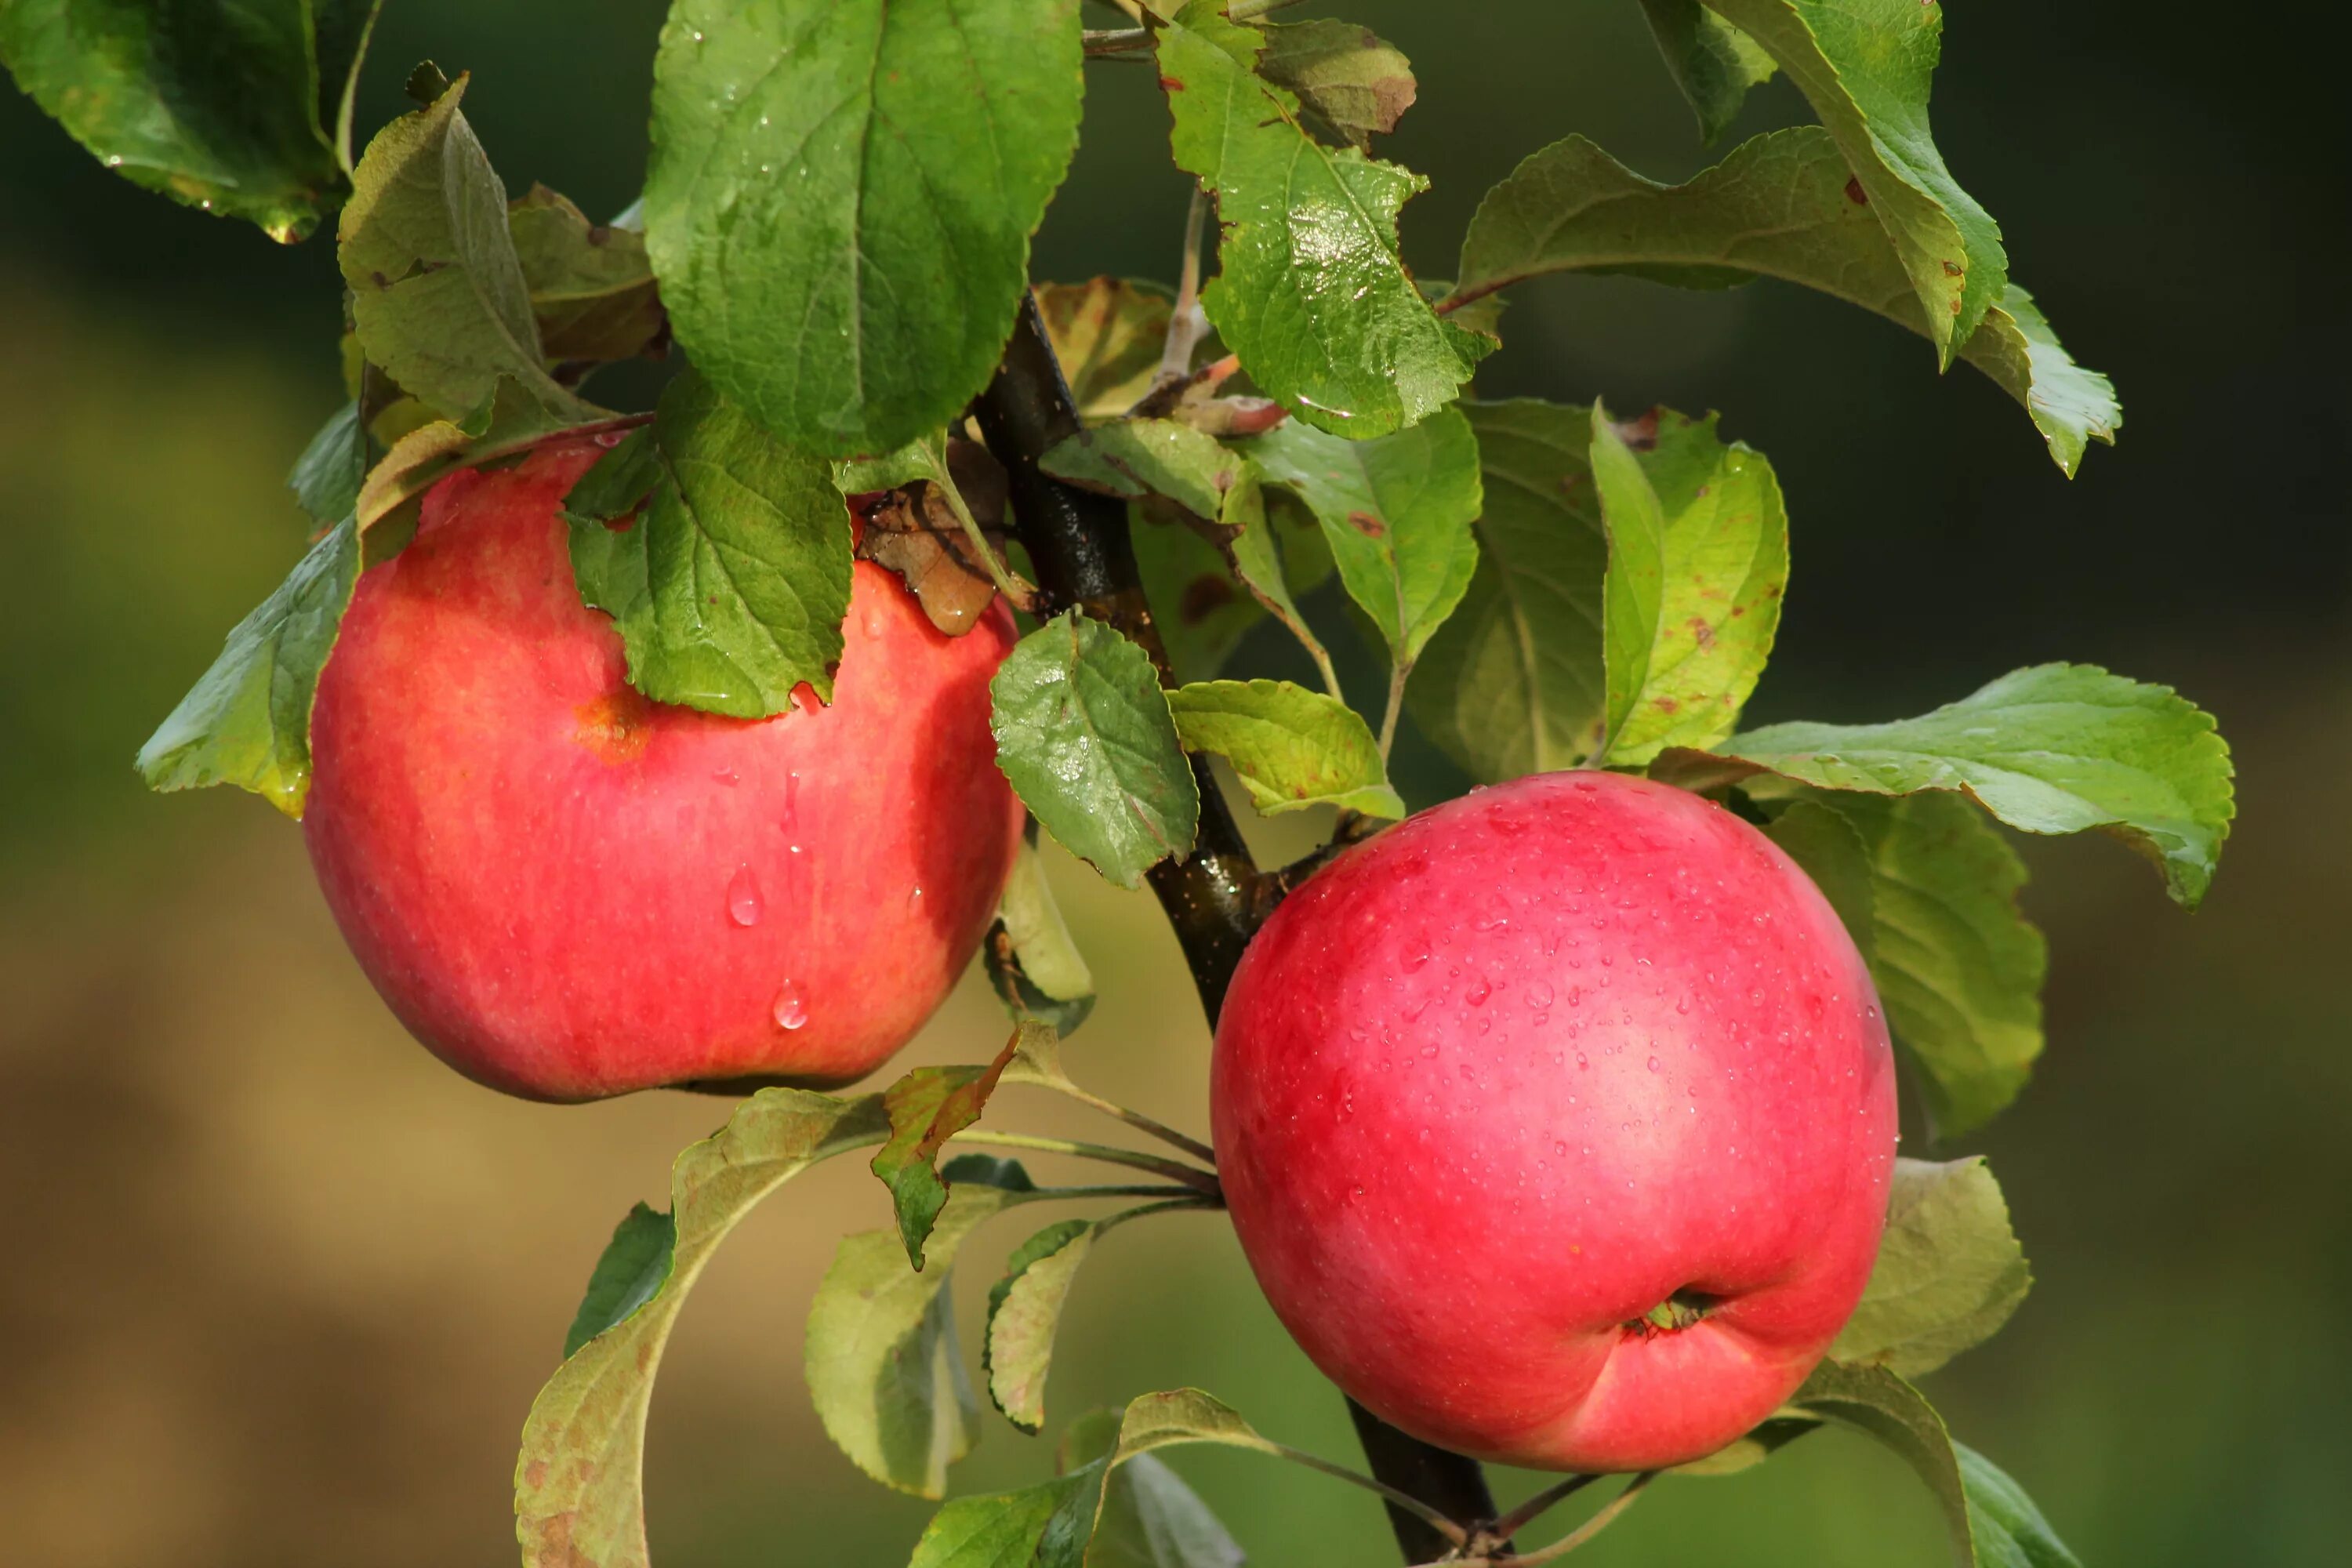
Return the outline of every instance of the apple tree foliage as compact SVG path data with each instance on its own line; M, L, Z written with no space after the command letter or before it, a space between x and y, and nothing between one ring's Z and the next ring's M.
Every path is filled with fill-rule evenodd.
M202 0L169 7L0 0L0 54L21 88L123 177L291 243L332 221L348 391L289 476L317 535L138 755L158 790L233 782L301 814L312 696L359 572L399 551L434 480L582 434L610 448L566 502L582 598L614 617L634 684L652 699L752 718L830 691L856 554L898 571L949 632L1004 593L1030 628L992 688L999 761L1042 832L1127 888L1209 853L1203 755L1220 756L1258 812L1338 806L1344 837L1404 814L1386 763L1405 721L1478 782L1577 765L1638 772L1732 804L1807 868L1847 922L1877 982L1922 1114L1942 1138L1976 1131L2016 1098L2042 1047L2043 941L2015 903L2025 872L2006 835L2102 831L2144 855L2184 908L2204 896L2232 816L2231 759L2209 716L2172 691L2080 663L2020 668L1925 714L1869 723L1740 725L1772 646L1790 572L1790 504L1769 460L1698 415L1475 395L1475 367L1508 344L1511 293L1577 271L1712 290L1771 279L1828 293L1906 326L2014 398L2065 476L2122 424L2111 384L2071 358L1932 137L1927 107L1944 16L1928 0L1638 0L1710 143L1759 81L1785 75L1818 122L1754 137L1678 185L1648 180L1580 135L1532 152L1479 203L1449 282L1416 279L1400 258L1399 223L1426 179L1374 152L1420 90L1404 53L1358 26L1271 19L1265 0L674 0L654 66L644 201L602 224L548 189L511 190L464 116L468 79L418 67L407 111L355 147L352 107L374 0ZM995 1410L1024 1433L1045 1426L1053 1342L1075 1277L1131 1220L1219 1205L1210 1149L1075 1084L1059 1053L1091 1005L1095 978L1025 856L984 953L1015 1026L1000 1052L856 1097L764 1089L676 1162L667 1210L638 1206L614 1231L522 1437L514 1508L526 1564L645 1564L641 1452L660 1354L695 1278L749 1208L817 1160L856 1152L886 1185L893 1223L845 1238L807 1318L807 1381L825 1432L877 1482L938 1500ZM2000 1328L2030 1284L2000 1189L1981 1159L1901 1163L1878 1269L1832 1356L1774 1418L1690 1474L1743 1468L1822 1425L1855 1428L1901 1455L1942 1502L1957 1563L2053 1568L2076 1561L2013 1479L1952 1436L1914 1382ZM1270 1442L1211 1394L1177 1389L1066 1422L1051 1477L1025 1489L945 1501L913 1552L919 1568L1234 1563L1240 1551L1160 1452L1204 1442L1295 1458L1380 1491L1465 1560L1512 1561L1505 1530ZM1161 96L1173 162L1197 186L1172 279L1033 280L1028 246L1070 163L1087 92ZM1013 464L1128 510L1140 600L1059 603L1030 581L1048 546L1004 497ZM1027 451L974 418L1024 332L1051 345L1062 432ZM946 1289L962 1242L984 1222L1048 1205L990 1295L977 1382ZM1072 1095L1162 1147L1060 1142L998 1129L997 1093L1010 1085ZM642 357L688 360L652 409L604 407L589 394L600 366ZM1227 668L1262 620L1292 635L1320 678L1308 686ZM1327 643L1351 623L1390 673L1378 689L1343 690ZM1044 1186L1010 1157L1024 1152L1104 1162L1116 1181Z

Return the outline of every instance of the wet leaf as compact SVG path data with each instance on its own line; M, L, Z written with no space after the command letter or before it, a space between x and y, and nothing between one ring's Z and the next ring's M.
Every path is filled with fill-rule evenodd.
M1468 375L1478 347L1440 322L1401 261L1395 226L1399 209L1427 183L1407 170L1315 141L1301 121L1298 97L1255 73L1265 35L1228 21L1213 0L1193 0L1160 35L1157 59L1174 117L1172 145L1176 162L1218 196L1220 273L1202 293L1202 308L1259 387L1318 427L1360 440L1413 425L1451 402Z
M948 422L989 382L1026 288L1029 242L1076 147L1082 67L1076 0L788 0L748 6L728 0L682 0L670 13L655 68L651 155L645 196L647 243L677 337L711 383L775 436L825 456L887 450Z
M583 515L579 487L569 501L572 560L583 602L611 614L626 649L629 683L646 697L742 719L781 713L802 683L830 702L852 582L849 521L827 463L776 442L691 372L673 380L663 394L655 424L605 458L580 482L593 490L608 466L635 484L653 480L631 525L615 531L606 515Z
M104 164L140 185L207 212L250 220L279 241L299 240L341 201L348 187L335 151L339 118L374 0L201 0L171 5L123 5L115 0L27 0L0 7L0 57L23 89Z
M1067 611L1021 639L992 681L992 724L998 744L998 764L1045 830L1119 887L1137 887L1146 868L1162 858L1188 854L1198 825L1198 785L1183 754L1158 675L1143 649L1101 622Z
M358 526L348 516L319 538L281 584L229 633L223 652L139 752L137 767L150 788L171 791L226 783L254 791L292 817L300 817L310 777L310 719L316 689L361 569Z

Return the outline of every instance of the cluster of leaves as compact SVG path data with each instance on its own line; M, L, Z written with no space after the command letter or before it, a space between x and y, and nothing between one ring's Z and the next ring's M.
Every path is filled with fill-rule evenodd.
M541 188L511 200L460 110L467 83L420 68L409 112L349 158L350 104L373 5L193 5L158 14L69 0L0 8L0 59L97 154L143 183L295 238L336 207L352 390L290 476L320 534L140 755L159 789L234 782L299 816L308 779L310 701L360 572L396 554L436 480L561 440L608 448L566 502L583 601L610 616L646 696L745 718L780 713L802 685L828 700L856 553L904 573L943 630L962 630L996 589L1034 615L992 689L999 762L1044 831L1123 887L1195 841L1202 752L1223 757L1257 809L1402 816L1386 760L1404 718L1480 782L1575 765L1639 772L1735 804L1813 875L1855 934L1937 1131L1975 1130L2017 1095L2041 1049L2042 939L2014 905L2024 869L2001 833L2106 832L2147 855L2184 907L2203 896L2231 817L2230 759L2209 718L2172 692L2078 664L2021 669L1927 715L1881 724L1738 726L1772 646L1789 573L1789 515L1771 465L1705 416L1464 396L1476 365L1502 345L1507 291L1553 273L1618 273L1696 289L1777 279L1836 295L1907 326L2016 398L2066 474L2121 423L2111 386L2071 360L2009 268L1996 225L1946 169L1927 118L1942 12L1915 0L1642 0L1709 141L1759 80L1784 72L1819 122L1754 138L1682 185L1652 183L1578 136L1536 152L1484 197L1447 286L1409 273L1396 227L1422 177L1370 152L1416 96L1403 55L1360 27L1263 21L1261 0L1122 3L1129 26L1086 32L1077 0L674 0L656 62L643 206L605 226ZM562 1367L534 1408L516 1479L520 1537L530 1562L644 1562L639 1456L654 1373L684 1291L748 1205L827 1154L873 1147L897 1226L845 1240L810 1318L809 1382L828 1433L877 1479L935 1498L979 1426L944 1282L980 1222L1032 1202L1132 1197L1108 1217L1060 1220L1018 1248L991 1300L983 1376L1004 1415L1035 1432L1060 1307L1092 1246L1129 1218L1217 1201L1205 1148L1123 1111L1182 1158L975 1131L999 1087L1026 1082L1102 1106L1062 1074L1054 1041L1084 1020L1094 981L1025 858L987 951L1018 1031L988 1064L921 1071L862 1100L767 1090L677 1163L669 1212L634 1212L597 1268ZM1181 287L1103 279L1033 294L1086 425L1040 460L1067 484L1123 499L1166 637L1162 650L1029 590L988 462L962 436L1030 290L1027 247L1076 147L1087 55L1150 55L1171 115L1171 153L1203 193ZM1731 1468L1824 1423L1858 1426L1905 1454L1945 1500L1960 1563L2072 1562L2011 1481L1955 1442L1909 1381L1998 1328L2025 1289L2024 1265L1987 1171L1906 1164L1879 1274L1832 1358L1773 1421L1700 1469ZM1055 1481L944 1507L916 1552L926 1568L1083 1561L1098 1530L1129 1531L1159 1563L1231 1563L1232 1544L1151 1450L1182 1441L1275 1448L1208 1395L1181 1390L1073 1426ZM1135 1188L1039 1188L1017 1164L942 1152L952 1139L1108 1160L1150 1176ZM604 408L583 391L600 364L669 352L690 358L650 413ZM1307 607L1352 620L1391 672L1379 701L1352 703ZM1321 686L1223 675L1245 631L1268 618L1297 638ZM1202 286L1198 216L1214 205L1215 270Z

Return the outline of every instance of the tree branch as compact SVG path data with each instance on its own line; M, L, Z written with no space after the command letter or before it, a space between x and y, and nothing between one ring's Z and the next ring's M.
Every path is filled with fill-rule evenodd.
M1076 605L1141 645L1167 682L1171 679L1167 656L1141 585L1123 500L1067 486L1042 470L1038 460L1048 448L1080 429L1074 405L1032 297L1025 299L995 378L973 409L986 445L1008 473L1011 507L1039 583L1057 608ZM1193 759L1202 807L1196 846L1183 862L1161 861L1148 875L1175 931L1207 1015L1215 1020L1242 951L1286 889L1278 877L1259 871L1203 759ZM1349 1402L1372 1471L1381 1481L1467 1525L1493 1519L1496 1508L1478 1463L1410 1437ZM1437 1556L1451 1545L1428 1521L1391 1503L1389 1514L1406 1563Z

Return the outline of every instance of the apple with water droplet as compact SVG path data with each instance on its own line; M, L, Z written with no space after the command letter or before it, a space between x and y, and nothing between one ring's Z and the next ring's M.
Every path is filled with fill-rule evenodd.
M747 721L646 700L625 684L623 646L608 617L582 605L559 502L602 450L586 442L545 447L512 469L454 474L427 493L414 542L362 574L317 691L304 834L327 901L361 964L402 1022L446 1062L483 1083L530 1098L577 1101L663 1085L841 1084L870 1073L908 1041L970 961L993 911L1019 841L1022 809L994 763L987 684L1014 638L1001 605L959 638L939 633L896 576L856 563L834 700Z
M1279 907L1243 956L1218 1022L1213 1068L1213 1133L1223 1187L1244 1252L1276 1311L1316 1364L1362 1405L1410 1435L1483 1458L1553 1470L1616 1471L1664 1468L1713 1453L1771 1415L1815 1365L1856 1305L1879 1247L1895 1151L1896 1112L1888 1037L1863 958L1818 889L1758 829L1701 797L1628 776L1577 771L1526 778L1441 805L1341 855Z

